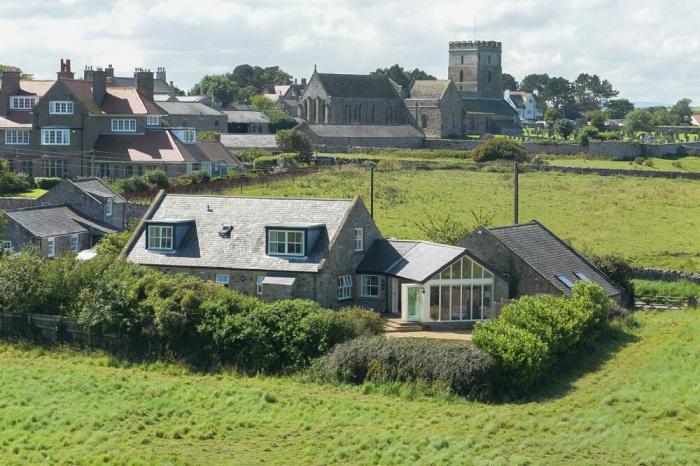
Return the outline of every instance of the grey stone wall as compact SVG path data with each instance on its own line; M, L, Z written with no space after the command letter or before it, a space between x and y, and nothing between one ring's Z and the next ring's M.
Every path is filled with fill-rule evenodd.
M106 204L86 194L71 183L67 181L63 181L55 186L50 190L38 199L39 203L50 205L66 204L82 215L92 219L112 226L120 230L124 228L126 219L126 204L114 197L112 215L108 217L106 214Z
M38 205L41 205L37 201L33 199L23 198L0 198L0 210L11 210L20 208L31 207Z
M634 269L634 276L638 279L667 281L688 280L692 282L700 284L700 273L685 272L681 271L656 269L640 267Z

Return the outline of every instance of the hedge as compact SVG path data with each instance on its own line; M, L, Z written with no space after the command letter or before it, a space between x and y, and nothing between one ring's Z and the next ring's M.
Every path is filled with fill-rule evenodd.
M540 380L547 371L584 339L595 338L601 334L607 326L609 316L615 306L598 285L589 281L579 281L573 286L572 297L528 296L513 301L504 307L497 319L481 322L476 325L472 340L475 345L490 354L502 369L507 384L519 387L526 387Z
M373 335L383 330L378 316L372 311L353 309L338 312L322 308L314 301L290 300L266 304L257 299L185 274L167 274L106 255L84 262L65 256L46 261L30 250L16 255L3 255L0 259L0 310L19 314L34 313L62 315L75 318L79 324L98 333L115 333L128 343L124 345L130 357L151 357L182 360L196 366L209 367L221 364L235 367L245 372L284 373L301 369L339 343L364 335Z
M317 374L327 381L357 384L368 382L386 383L391 382L421 382L448 388L451 392L474 399L483 399L492 397L500 383L499 369L491 356L466 342L437 340L420 338L387 338L379 336L359 338L337 345L329 354L324 357L316 368Z

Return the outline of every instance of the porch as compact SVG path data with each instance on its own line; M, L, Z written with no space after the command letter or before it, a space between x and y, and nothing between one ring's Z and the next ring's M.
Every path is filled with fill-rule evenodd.
M408 322L403 321L400 316L390 314L385 317L386 324L385 327L385 336L389 338L427 338L445 340L456 340L471 341L472 333L472 328L442 328L428 327L418 323Z

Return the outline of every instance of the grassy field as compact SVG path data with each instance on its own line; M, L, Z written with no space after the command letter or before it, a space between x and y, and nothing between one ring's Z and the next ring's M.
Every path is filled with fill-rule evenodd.
M539 220L583 252L620 253L640 265L696 271L700 269L700 183L696 181L547 173L527 173L520 176L520 221ZM511 174L450 170L402 171L378 172L376 178L375 218L383 234L388 237L421 239L422 235L415 222L427 214L440 218L450 215L469 224L475 223L471 211L493 214L493 225L502 225L512 223L512 178ZM355 169L345 169L338 171L328 171L300 178L246 188L244 195L320 197L346 198L361 194L369 207L369 172ZM234 190L230 194L237 195L240 191Z
M22 193L16 193L10 194L0 195L0 197L9 197L26 198L37 199L48 191L40 188L36 188Z
M680 280L671 282L651 280L633 280L635 288L636 295L641 296L667 296L687 298L693 296L700 297L700 284L695 283L688 280Z
M653 157L648 159L654 165L650 166L636 163L633 161L618 161L612 160L590 159L579 157L544 157L550 165L573 167L608 168L615 169L654 170L661 171L684 172L700 172L700 157L688 156L674 159Z
M622 334L615 343L577 361L576 370L562 373L530 401L495 404L474 403L449 397L427 398L404 388L391 395L375 386L340 387L312 384L300 378L244 377L230 374L196 375L172 366L130 366L102 355L88 355L65 350L34 349L12 344L0 344L0 461L4 464L351 464L699 464L700 456L700 315L697 310L671 313L639 315L642 327Z

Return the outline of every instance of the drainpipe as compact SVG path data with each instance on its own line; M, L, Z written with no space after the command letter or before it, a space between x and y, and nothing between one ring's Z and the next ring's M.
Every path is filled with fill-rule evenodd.
M519 218L518 219L519 201L519 176L518 163L516 160L514 163L514 224L518 224Z

